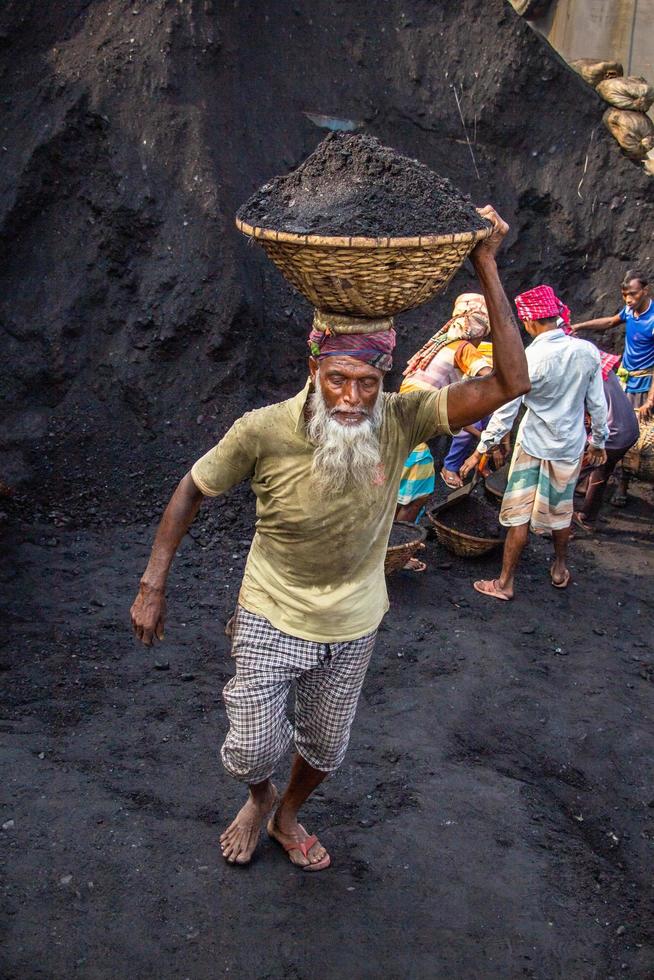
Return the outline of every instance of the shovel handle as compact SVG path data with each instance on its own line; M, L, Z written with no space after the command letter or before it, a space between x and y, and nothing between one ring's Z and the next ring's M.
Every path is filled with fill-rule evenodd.
M480 458L471 482L474 488L481 477L483 470L487 462L488 458L488 454L484 453Z

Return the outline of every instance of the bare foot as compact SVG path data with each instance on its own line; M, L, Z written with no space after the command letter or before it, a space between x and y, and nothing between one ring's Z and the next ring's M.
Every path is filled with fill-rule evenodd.
M286 817L278 810L274 817L268 822L267 828L269 835L279 843L287 852L291 863L308 871L317 871L326 869L330 864L330 856L314 835L309 835L305 828L297 821L296 817Z
M220 837L220 844L223 856L229 863L243 865L249 863L258 842L261 828L267 817L276 804L279 797L275 786L271 783L268 790L260 802L254 800L252 793L233 821L226 829Z
M478 580L473 583L474 589L484 595L490 596L503 601L510 601L513 597L513 591L501 588L498 580Z

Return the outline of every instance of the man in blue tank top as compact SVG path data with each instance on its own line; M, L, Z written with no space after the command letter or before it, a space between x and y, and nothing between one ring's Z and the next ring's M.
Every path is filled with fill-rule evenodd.
M617 326L621 323L625 323L625 344L619 376L624 380L627 397L642 421L654 417L654 309L647 274L637 268L626 271L621 287L624 306L617 315L580 322L570 326L574 332L584 329L603 330ZM614 496L612 502L616 506L625 506L628 480L623 477L621 487Z

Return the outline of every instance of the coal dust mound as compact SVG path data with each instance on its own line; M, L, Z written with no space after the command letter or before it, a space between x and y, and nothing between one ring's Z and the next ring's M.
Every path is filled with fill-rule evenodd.
M483 498L476 496L471 496L466 500L442 514L436 516L439 521L452 529L466 534L485 539L496 539L503 536L503 530L499 525L497 508Z
M424 164L400 154L369 135L330 133L298 168L287 175L276 177L258 190L239 210L238 217L248 224L293 233L331 236L356 235L365 237L435 235L474 231L486 227L470 200L451 181L436 174Z
M391 547L396 547L416 541L421 535L421 531L414 525L409 525L395 522L392 526L388 546Z

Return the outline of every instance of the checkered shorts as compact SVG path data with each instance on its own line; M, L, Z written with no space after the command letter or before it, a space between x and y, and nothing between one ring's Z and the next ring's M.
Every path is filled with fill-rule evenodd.
M313 767L324 772L334 772L343 762L359 696L376 638L376 631L353 641L327 644L305 640L282 633L267 620L251 613L239 606L232 622L232 652L236 665L236 674L228 682L223 691L230 727L221 751L222 761L228 772L236 778L252 784L270 777L277 763L293 743L301 756ZM296 684L295 718L293 725L286 714L286 702L293 680Z

